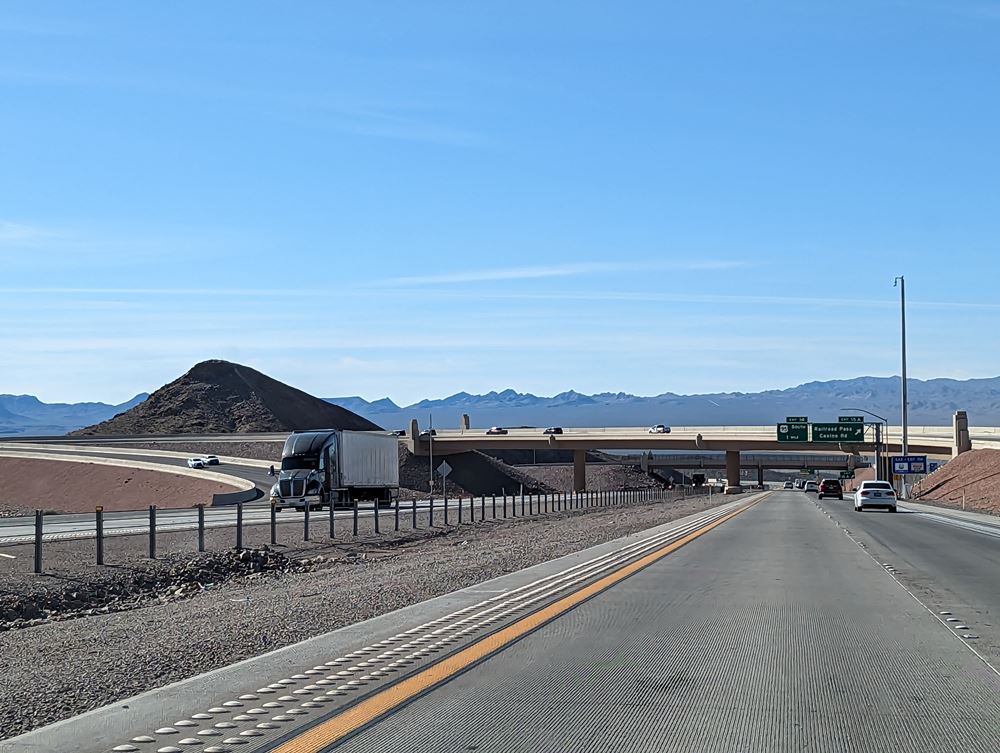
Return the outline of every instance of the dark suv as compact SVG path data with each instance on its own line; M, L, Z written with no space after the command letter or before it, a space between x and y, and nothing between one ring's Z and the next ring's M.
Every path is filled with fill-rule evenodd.
M843 500L843 489L839 480L835 479L825 479L820 482L818 493L818 498L822 498L826 496L836 496L838 500Z

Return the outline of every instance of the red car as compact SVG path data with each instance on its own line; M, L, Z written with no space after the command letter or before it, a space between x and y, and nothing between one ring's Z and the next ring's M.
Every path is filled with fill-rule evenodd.
M836 496L838 500L843 500L843 489L839 480L835 479L825 479L820 482L818 493L818 498L822 498L825 496Z

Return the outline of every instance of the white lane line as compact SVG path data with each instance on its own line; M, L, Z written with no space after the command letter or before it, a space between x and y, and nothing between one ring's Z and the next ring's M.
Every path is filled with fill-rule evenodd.
M0 557L11 559L16 559L17 557L16 556L2 553L0 553Z

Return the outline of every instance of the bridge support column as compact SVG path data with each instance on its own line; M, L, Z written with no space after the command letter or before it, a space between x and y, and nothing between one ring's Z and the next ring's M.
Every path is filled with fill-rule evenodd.
M725 488L725 494L732 494L740 493L742 490L740 482L741 478L741 471L740 452L737 450L726 450L726 472L727 484Z
M966 411L956 411L953 417L953 433L954 437L953 442L952 453L954 457L971 449L971 440L969 432L968 419Z
M581 492L586 490L586 450L573 450L574 477L574 491Z
M469 414L462 414L459 427L462 432L470 430L470 418Z

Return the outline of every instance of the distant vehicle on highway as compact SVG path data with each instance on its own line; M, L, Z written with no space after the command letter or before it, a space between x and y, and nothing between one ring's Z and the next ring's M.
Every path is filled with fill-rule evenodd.
M670 427L662 424L658 424L651 427L648 431L648 433L653 434L669 434L671 431Z
M843 489L838 479L824 479L819 483L818 498L831 497L836 497L840 500L843 500Z
M436 429L425 429L420 432L419 437L425 439L431 437L436 436Z
M202 457L202 458L207 465L219 465L220 463L219 458L215 455L206 455Z
M559 435L563 434L563 429L560 427L550 427L545 429L543 433L547 435Z
M865 508L870 507L884 508L893 513L897 511L896 504L897 500L895 491L890 483L886 481L867 480L862 482L855 494L854 501L854 511L863 512Z
M486 435L507 435L508 433L507 429L501 427L495 426L486 431Z
M804 483L803 490L808 493L818 493L818 485L816 481L812 480L809 480Z
M799 490L803 489L805 483L805 479L795 479L793 484L794 488Z
M198 457L196 458L188 458L187 463L188 467L194 469L203 469L207 467L207 464L203 458Z
M794 485L792 481L785 481L783 485L783 489L794 489Z

